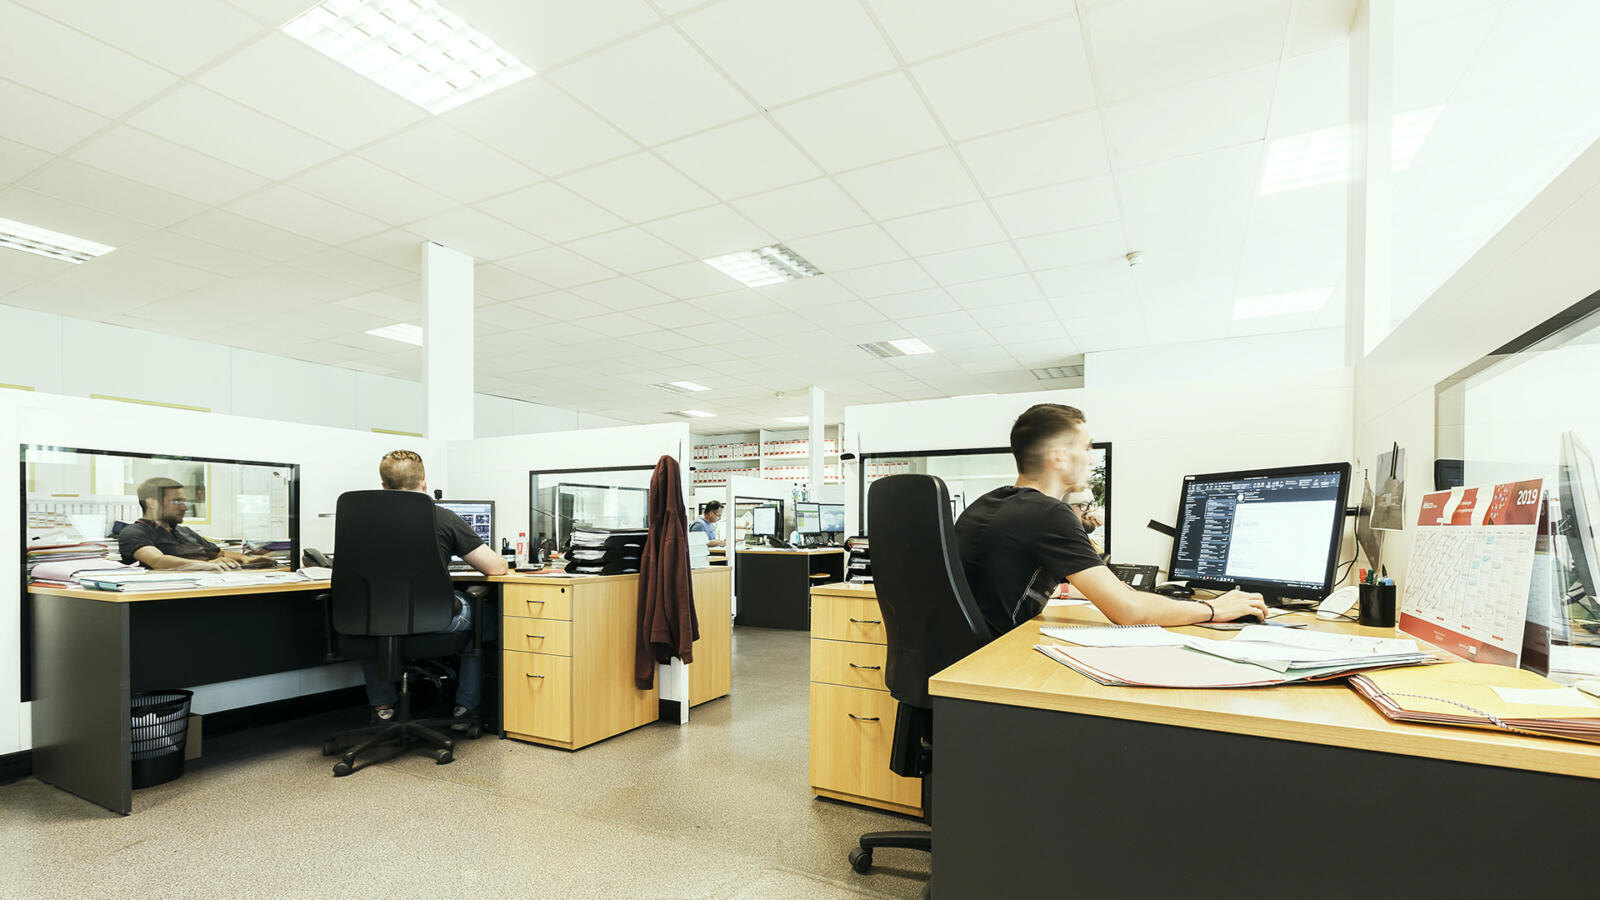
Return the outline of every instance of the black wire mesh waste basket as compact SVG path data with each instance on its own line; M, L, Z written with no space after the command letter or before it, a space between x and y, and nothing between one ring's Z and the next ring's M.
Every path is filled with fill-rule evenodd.
M188 724L193 693L186 690L161 690L135 693L131 696L132 754L132 787L141 788L164 783L179 777L183 772Z

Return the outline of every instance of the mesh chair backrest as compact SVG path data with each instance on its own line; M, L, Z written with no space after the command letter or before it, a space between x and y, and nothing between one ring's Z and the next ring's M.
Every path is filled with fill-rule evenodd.
M949 497L945 484L937 477L918 474L889 476L872 484L868 498L868 523L874 585L886 629L888 654L885 675L891 694L902 703L925 708L930 706L927 689L928 678L986 644L991 634L967 584L953 532Z
M370 490L343 493L337 500L331 610L332 626L337 633L347 635L390 636L441 631L449 625L453 614L453 587L437 543L433 500L423 493L394 490Z

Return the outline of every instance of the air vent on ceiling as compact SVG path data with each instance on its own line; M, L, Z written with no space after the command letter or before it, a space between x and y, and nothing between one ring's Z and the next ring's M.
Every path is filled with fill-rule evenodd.
M1083 377L1085 370L1082 364L1035 368L1030 370L1032 375L1037 379L1043 381Z

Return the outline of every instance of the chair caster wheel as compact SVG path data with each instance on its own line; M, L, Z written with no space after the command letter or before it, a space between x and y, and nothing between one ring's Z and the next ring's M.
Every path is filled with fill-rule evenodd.
M338 742L330 739L324 742L322 749L322 755L327 756L339 754L341 748Z
M351 774L353 768L350 761L342 760L334 764L333 769L333 775L336 777L342 777Z
M474 723L468 727L466 734L469 739L476 740L482 735L482 729L481 725Z
M873 857L872 852L858 847L849 851L849 861L851 866L855 872L863 874L868 872L872 864Z
M436 760L436 764L441 765L447 764L453 761L453 754L451 750L445 749L440 749L434 755Z

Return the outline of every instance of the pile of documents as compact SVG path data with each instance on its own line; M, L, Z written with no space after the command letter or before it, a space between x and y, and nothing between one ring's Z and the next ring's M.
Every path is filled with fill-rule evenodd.
M27 547L25 563L31 580L34 576L36 568L44 564L84 561L88 561L103 565L121 565L110 560L114 547L114 542L101 540L61 544L35 545Z
M1182 634L1153 626L1041 627L1043 636L1079 645L1039 644L1036 649L1087 677L1105 685L1192 688L1259 687L1335 677L1361 671L1436 662L1440 658L1408 639L1374 638L1296 630L1262 625L1248 626L1228 640Z
M31 584L55 587L81 587L81 577L101 574L129 574L144 571L142 567L135 565L125 566L102 557L39 562L29 567L29 580Z
M1450 725L1517 732L1600 743L1600 704L1575 688L1558 685L1532 672L1498 665L1459 662L1413 670L1374 672L1353 676L1348 683L1390 720L1415 723Z
M179 590L199 587L202 573L175 571L148 571L133 567L135 571L117 572L83 572L78 575L79 586L87 589L133 593L138 592Z
M640 556L649 531L641 529L607 529L589 528L573 532L567 555L567 573L577 575L608 575L637 573L640 568Z
M873 582L871 566L869 540L865 537L855 537L847 541L848 557L846 579L849 583L861 584Z
M688 550L690 561L690 569L706 568L710 566L709 543L709 537L704 532L692 531L687 533L688 541Z

